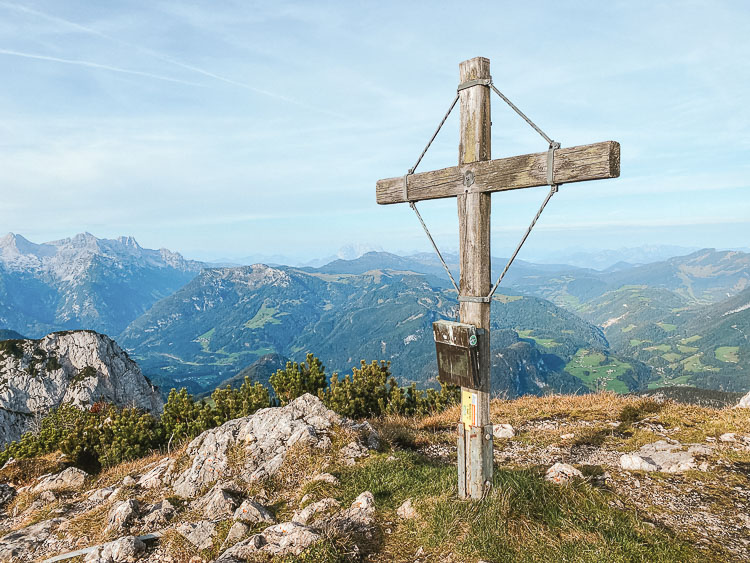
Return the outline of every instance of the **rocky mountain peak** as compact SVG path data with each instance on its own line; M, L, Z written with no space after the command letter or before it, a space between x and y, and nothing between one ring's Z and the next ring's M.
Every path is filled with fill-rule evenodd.
M255 265L235 268L222 268L211 270L212 275L219 279L228 281L239 286L245 286L250 289L258 288L264 286L272 286L287 287L291 282L291 278L288 272L282 269L273 267L263 264L253 264Z
M130 247L136 249L141 249L141 247L135 239L134 237L130 236L120 236L115 240L121 244L126 247Z
M30 426L35 418L48 412L62 403L68 403L85 408L102 401L122 406L134 406L153 413L161 412L162 404L159 392L143 375L136 363L108 336L91 331L54 332L39 340L12 340L0 342L0 444L19 438Z

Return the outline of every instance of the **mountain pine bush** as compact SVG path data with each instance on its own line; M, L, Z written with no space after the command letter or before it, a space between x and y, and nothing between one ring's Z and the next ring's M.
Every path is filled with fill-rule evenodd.
M195 401L192 395L188 393L186 387L179 390L172 389L164 406L161 421L167 440L176 443L195 437L204 431L217 425L218 421L210 405L203 401Z
M100 402L87 409L81 409L69 404L64 404L53 410L42 419L37 430L25 433L20 439L7 445L0 453L0 467L10 459L33 458L60 450L72 463L89 471L94 471L141 457L156 449L168 448L191 439L203 432L233 419L250 415L260 409L279 404L285 405L305 393L317 394L327 407L348 418L361 418L392 414L409 415L434 413L458 401L457 388L417 390L415 385L400 387L390 372L390 363L373 361L368 365L364 360L341 380L336 373L327 385L323 363L311 353L303 364L289 362L284 370L279 370L269 379L276 396L272 397L267 387L246 377L239 390L229 386L216 389L211 396L211 401L197 400L184 388L171 390L160 418L133 408L122 408Z
M269 382L282 406L287 404L298 397L306 393L317 395L319 391L325 389L327 383L325 373L325 368L320 360L312 354L308 353L305 362L300 363L294 362L287 362L285 370L279 370L269 378Z
M344 416L351 418L361 418L392 414L404 415L427 414L439 411L459 401L457 388L444 386L440 391L429 389L425 391L417 390L415 384L405 388L400 387L390 371L390 363L384 361L378 362L374 361L368 364L362 359L360 368L353 368L351 373L340 379L335 373L326 391L319 391L319 396L327 407Z
M245 377L245 379L239 390L235 389L228 385L224 388L219 388L214 391L211 396L214 402L216 414L221 423L233 419L251 415L261 408L265 408L271 405L270 395L268 389L258 382L252 383L249 377Z
M362 359L360 368L353 367L351 374L347 374L342 380L335 373L326 391L320 390L319 395L327 407L344 416L351 418L361 418L369 416L380 416L386 409L391 391L394 387L398 387L394 378L390 377L390 363L373 361L370 365Z

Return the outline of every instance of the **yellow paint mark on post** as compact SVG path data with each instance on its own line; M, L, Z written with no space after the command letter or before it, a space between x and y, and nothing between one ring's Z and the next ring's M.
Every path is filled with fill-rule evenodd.
M470 390L462 389L462 413L461 420L464 425L469 426L477 426L477 407L478 409L477 393Z

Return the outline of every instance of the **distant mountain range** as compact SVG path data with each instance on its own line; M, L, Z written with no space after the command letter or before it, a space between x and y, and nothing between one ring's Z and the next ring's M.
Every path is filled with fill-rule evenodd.
M20 235L10 233L0 239L0 326L17 330L29 337L40 337L54 330L91 329L113 336L118 334L135 318L149 309L156 301L173 293L193 278L203 267L202 263L185 260L178 254L165 249L153 250L141 248L132 237L120 237L114 240L98 239L87 232L70 238L39 244L32 243Z
M346 372L361 360L391 360L393 373L402 381L434 386L436 369L430 323L440 318L455 318L456 298L443 268L431 253L400 256L383 252L368 252L352 260L339 258L319 267L253 266L211 268L167 250L144 250L130 236L106 241L86 234L37 246L17 234L0 238L0 327L34 338L53 330L91 328L115 336L163 390L181 384L201 393L224 381L240 383L242 369L262 381L288 359L301 360L309 350L319 356L330 371ZM615 264L604 270L517 261L508 274L492 308L492 388L509 396L553 390L571 392L605 388L621 392L658 386L690 384L728 391L744 391L750 388L750 325L750 253L707 249L645 265ZM458 256L446 254L447 263L458 279ZM493 258L493 274L499 272L506 260Z
M300 361L310 351L322 359L329 371L345 372L362 360L383 359L391 362L393 374L404 383L437 384L431 322L455 316L455 293L437 276L391 270L371 270L362 274L341 274L257 265L249 267L204 270L197 278L132 323L118 339L132 353L146 372L160 382L173 377L181 385L193 384L207 389L271 352ZM606 340L598 328L545 300L529 296L499 295L493 313L493 386L510 396L543 392L546 387L573 392L587 387L564 369L573 356L583 348L608 356ZM633 382L644 376L629 367Z

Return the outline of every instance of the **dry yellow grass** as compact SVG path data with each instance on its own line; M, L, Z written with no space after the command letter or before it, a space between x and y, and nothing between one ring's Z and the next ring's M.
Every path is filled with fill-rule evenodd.
M96 487L102 487L116 485L122 482L125 476L132 475L142 474L149 465L155 464L164 459L165 455L159 452L155 452L150 455L132 461L124 462L112 467L106 469L100 473L96 481ZM180 455L181 451L173 453L172 457Z
M77 538L86 538L88 544L93 545L106 542L116 538L117 533L113 531L107 531L106 527L108 523L108 515L109 511L113 505L115 501L107 501L85 512L78 515L69 520L65 526L65 533Z
M623 410L627 407L638 409L654 401L633 396L624 396L609 392L582 395L551 395L542 397L526 396L511 400L494 399L491 403L491 419L493 423L508 423L516 427L528 422L549 419L575 421L619 421ZM750 427L750 409L725 408L721 409L696 406L667 401L652 415L647 413L643 416L670 428L679 427L677 439L700 441L709 436L717 437L726 432L741 432ZM452 430L460 417L460 406L454 406L446 411L417 420L409 417L391 417L386 421L389 426L400 426L413 432L420 430Z
M5 482L12 483L19 487L31 484L39 477L46 474L58 472L65 468L68 464L65 458L58 452L55 452L34 458L17 460L0 470L0 482Z

